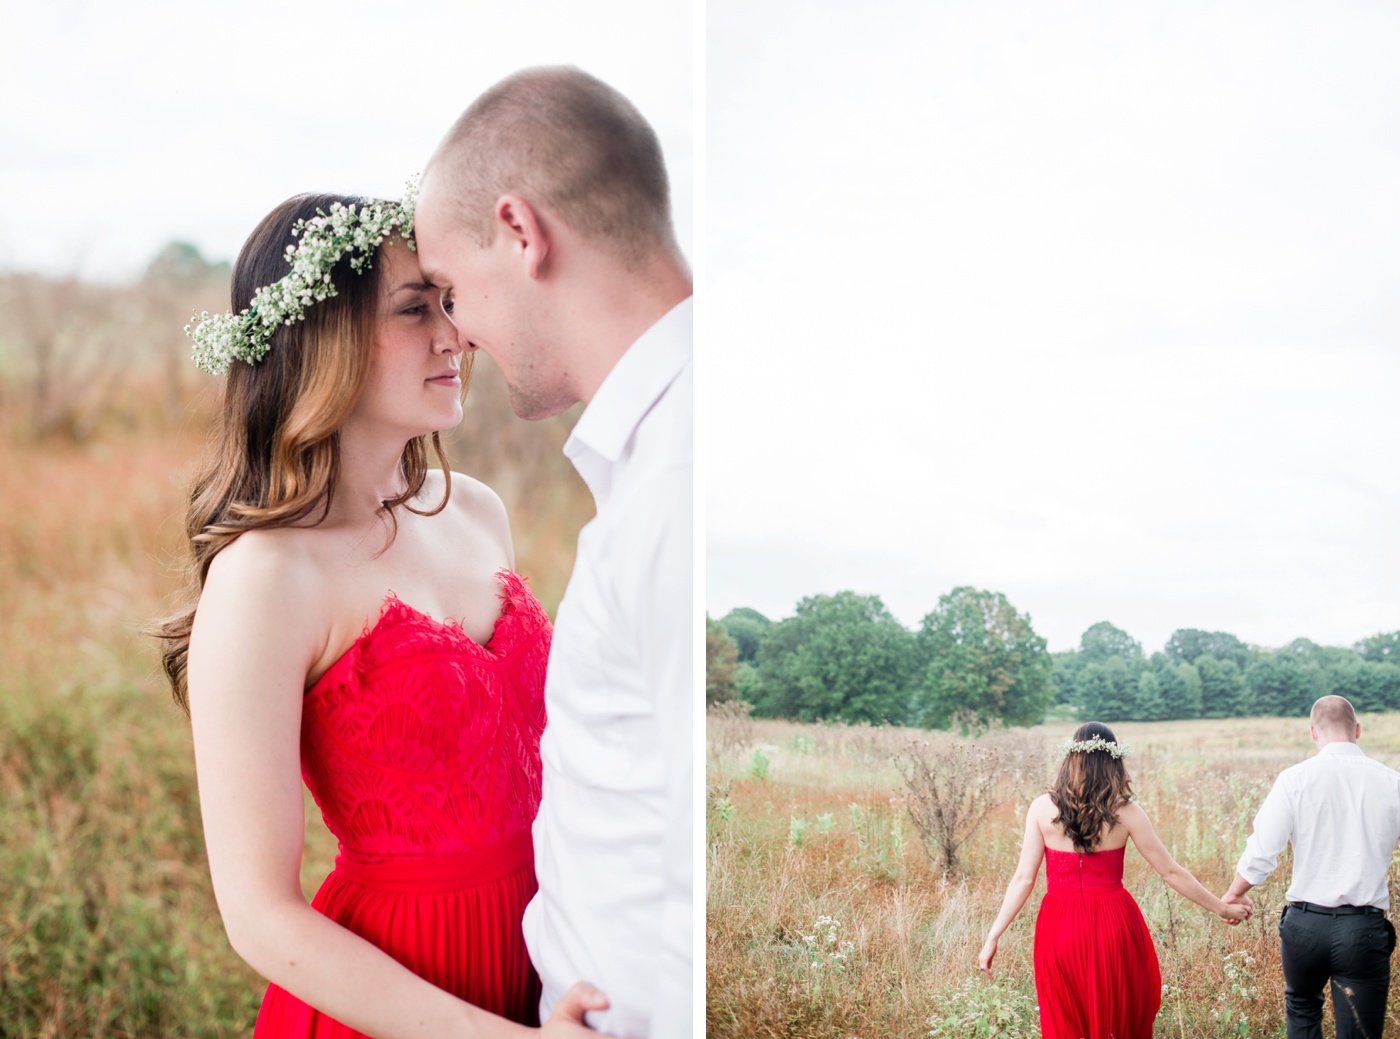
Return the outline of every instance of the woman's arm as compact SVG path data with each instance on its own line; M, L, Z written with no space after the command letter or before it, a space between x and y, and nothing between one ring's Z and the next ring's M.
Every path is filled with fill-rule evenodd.
M223 551L212 564L194 623L189 658L191 720L207 851L216 898L231 945L260 974L331 1017L376 1038L523 1035L529 1030L473 1007L415 975L382 951L309 907L301 893L299 877L305 830L300 765L300 725L304 677L323 647L325 583L289 539L248 534Z
M991 965L997 950L999 938L1009 926L1032 893L1044 853L1044 839L1037 816L1037 808L1041 801L1040 797L1028 808L1022 847L1017 865L1005 894L999 915L994 922L979 956L979 966L988 979L992 978Z
M1161 841L1146 814L1140 806L1131 803L1120 811L1119 815L1137 849L1173 890L1202 907L1218 915L1229 924L1237 924L1251 915L1247 906L1228 904L1209 891L1187 870L1175 861Z

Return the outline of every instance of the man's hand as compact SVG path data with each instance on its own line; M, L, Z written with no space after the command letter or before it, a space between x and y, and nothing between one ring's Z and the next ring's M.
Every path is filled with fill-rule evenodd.
M1254 886L1237 873L1230 887L1221 897L1222 901L1228 904L1244 905L1252 916L1254 908L1252 900L1248 897L1247 892Z
M587 1011L608 1009L609 1001L603 993L587 982L577 982L554 1005L550 1015L541 1028L541 1036L580 1039L585 1036L598 1035L584 1023L584 1015Z

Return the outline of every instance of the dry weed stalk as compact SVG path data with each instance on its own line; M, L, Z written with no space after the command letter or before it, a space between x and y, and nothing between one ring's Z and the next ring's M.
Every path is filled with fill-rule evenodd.
M754 705L736 699L709 706L707 710L706 731L709 752L718 766L724 759L738 753L754 742L754 723L750 716Z
M1004 753L998 748L965 741L932 742L925 740L911 740L893 762L905 784L904 801L926 851L945 876L959 872L958 852L992 811L1005 801L1002 791L1002 780L1008 772Z

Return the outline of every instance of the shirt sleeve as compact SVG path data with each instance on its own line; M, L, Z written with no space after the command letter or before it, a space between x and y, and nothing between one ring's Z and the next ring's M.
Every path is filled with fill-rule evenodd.
M1293 838L1294 818L1292 800L1288 792L1287 772L1280 774L1254 818L1253 830L1246 842L1245 849L1237 866L1237 873L1253 886L1262 883L1276 867L1279 855Z
M692 668L694 640L692 469L685 465L669 472L656 488L665 504L652 553L649 578L643 593L643 665L648 683L656 694L657 729L663 756L667 820L662 845L663 918L650 1033L653 1039L676 1039L692 1034L692 831L694 676Z

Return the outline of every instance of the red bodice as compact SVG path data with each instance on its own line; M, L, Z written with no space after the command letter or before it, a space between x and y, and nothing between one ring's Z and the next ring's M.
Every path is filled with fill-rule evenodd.
M301 748L303 776L345 858L367 862L410 857L437 857L467 854L529 832L542 795L539 741L545 721L543 687L551 630L546 613L518 575L503 570L500 574L502 607L491 638L481 646L453 622L439 622L389 595L377 620L307 692L303 705Z
M1088 853L1068 852L1046 848L1047 893L1052 894L1113 890L1122 888L1125 847L1111 850Z

